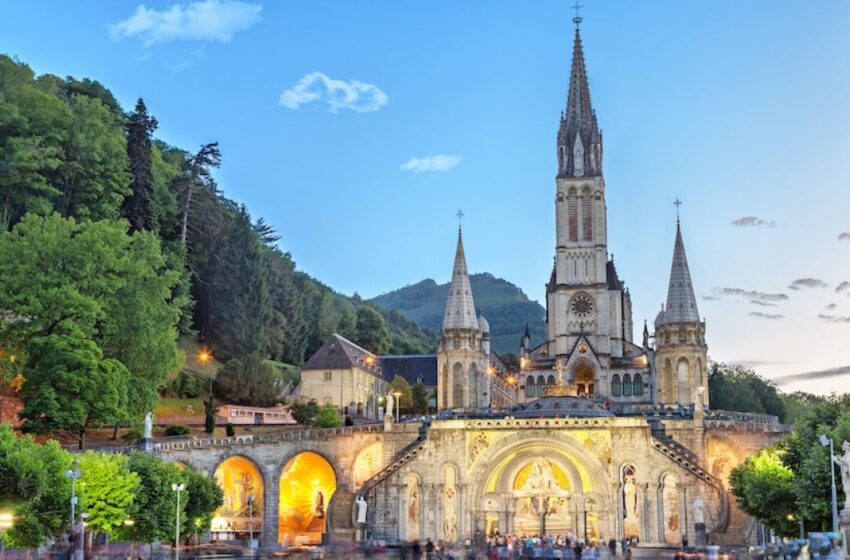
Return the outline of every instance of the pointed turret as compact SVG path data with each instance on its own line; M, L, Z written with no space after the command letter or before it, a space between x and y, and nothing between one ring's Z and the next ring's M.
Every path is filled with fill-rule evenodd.
M649 334L648 327L646 319L644 322L643 337L643 348L645 351L649 349Z
M578 25L576 27L569 89L566 108L562 113L558 135L558 147L559 177L598 176L602 174L602 136L597 123L596 115L592 107L580 31Z
M479 330L465 256L462 239L462 232L459 227L457 246L453 269L452 278L445 311L443 325L443 330L465 329L470 330Z
M694 292L684 247L679 221L677 220L676 236L668 290L666 308L660 316L663 323L699 323L699 316L696 299Z

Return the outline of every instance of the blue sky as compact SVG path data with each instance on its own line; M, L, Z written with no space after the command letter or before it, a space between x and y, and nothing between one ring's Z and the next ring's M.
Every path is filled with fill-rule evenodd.
M216 139L221 143L224 164L218 178L224 191L276 226L300 267L341 292L370 296L429 277L446 282L451 270L458 208L463 208L468 267L512 280L541 302L553 255L555 142L558 115L565 102L573 34L569 1L325 1L279 2L207 0L193 3L157 2L7 2L0 24L0 51L19 57L37 72L99 79L128 107L141 95L160 122L160 138L189 150ZM610 249L635 303L636 331L655 315L665 295L675 227L674 198L682 197L683 234L713 359L746 362L769 377L850 365L850 289L840 283L850 281L850 230L850 33L850 2L713 2L584 0L582 30L593 101L604 135ZM790 385L786 389L850 390L850 374L826 382Z

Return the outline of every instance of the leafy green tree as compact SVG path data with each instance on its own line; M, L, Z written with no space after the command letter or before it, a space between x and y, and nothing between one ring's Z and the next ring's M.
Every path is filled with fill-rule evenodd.
M775 385L771 382L759 376L752 370L739 366L732 366L720 363L714 363L711 368L709 376L709 394L711 406L716 409L775 415L783 422L785 418L785 405Z
M413 402L412 411L416 414L423 414L427 413L428 407L428 395L427 388L421 383L416 383L412 389L412 404Z
M205 432L211 434L215 431L216 421L214 409L213 396L209 395L208 399L204 400L205 418Z
M290 408L293 418L298 423L304 425L312 425L315 418L318 414L319 410L319 406L315 400L311 399L308 403L293 403Z
M114 423L122 415L126 405L129 373L125 366L115 359L104 358L101 350L93 341L76 336L52 334L34 339L30 342L30 355L26 368L25 380L22 391L24 406L19 415L23 421L22 428L25 432L46 434L59 430L68 430L78 438L80 449L84 448L86 432L90 429Z
M731 489L741 510L755 517L772 530L782 536L789 537L794 536L797 529L797 523L793 520L796 509L793 486L794 472L783 463L784 453L780 447L775 446L766 448L749 457L742 463L733 469L730 478Z
M130 461L127 456L119 454L100 454L89 451L80 457L78 467L81 472L78 488L80 503L79 511L88 512L87 525L97 532L114 537L119 536L125 520L130 518L133 502L140 485L140 476L130 470Z
M17 437L8 424L0 424L0 509L11 512L16 520L14 526L4 535L8 544L21 547L38 547L49 537L58 538L68 525L67 504L70 499L70 484L64 473L71 461L69 454L54 441L39 446L30 437Z
M342 421L336 406L329 404L318 406L318 412L312 422L312 426L319 428L330 428L342 426Z
M180 234L180 240L185 245L187 241L188 229L192 204L192 196L196 186L200 185L211 191L215 191L215 184L212 175L212 169L220 167L221 161L221 155L217 142L202 145L198 152L186 159L181 185L184 191L183 201L181 213Z
M357 310L356 337L354 342L373 353L378 354L386 354L389 348L390 336L383 318L379 312L372 308L364 306Z
M143 99L139 98L136 104L134 112L130 114L125 125L126 133L126 146L132 178L130 195L124 203L124 215L128 220L133 230L147 230L153 228L152 203L154 188L154 181L152 167L152 144L153 134L158 126L157 120L149 114Z
M223 492L214 479L189 470L183 470L183 476L187 485L184 518L186 532L190 531L204 531L209 530L213 514L223 503Z
M158 540L167 540L173 537L176 504L175 493L170 486L174 483L180 483L185 477L175 464L166 462L157 456L141 452L135 452L129 455L128 470L138 478L138 486L134 492L134 499L126 510L127 517L134 521L133 527L122 536L143 543L151 543Z
M407 414L413 411L413 394L412 389L408 381L404 378L398 375L396 375L391 382L391 389L393 393L400 393L398 400L394 403L398 408L401 413Z
M227 362L217 375L215 380L216 394L221 398L227 401L242 404L258 406L269 406L278 401L277 386L278 378L274 368L270 365L258 354L252 354L240 360L235 358Z

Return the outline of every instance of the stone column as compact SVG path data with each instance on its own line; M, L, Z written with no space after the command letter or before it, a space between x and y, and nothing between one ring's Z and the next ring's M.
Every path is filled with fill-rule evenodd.
M640 517L640 542L649 542L651 539L651 535L648 530L648 510L647 487L646 483L636 483L636 494L639 505L638 509Z
M472 537L473 535L473 531L469 530L471 523L473 513L470 509L468 512L466 505L467 501L466 494L467 484L456 484L457 496L456 506L458 513L458 528L457 532L458 540L464 540L467 536Z
M573 508L574 526L574 530L576 539L584 542L586 533L586 513L584 495L578 499L576 501Z
M619 482L614 482L612 485L614 503L611 509L614 513L614 523L615 537L618 543L624 538L623 515L624 514L623 509L622 486Z
M679 509L681 534L687 536L690 545L696 544L696 541L693 529L690 525L689 512L689 506L691 498L694 494L690 485L683 484L679 489Z
M664 512L665 505L663 497L663 493L664 489L662 484L656 485L656 514L657 535L659 543L664 543L665 523L665 510Z
M267 471L263 473L263 497L262 524L260 539L260 545L265 549L274 549L279 547L279 509L280 505L279 482L274 472Z

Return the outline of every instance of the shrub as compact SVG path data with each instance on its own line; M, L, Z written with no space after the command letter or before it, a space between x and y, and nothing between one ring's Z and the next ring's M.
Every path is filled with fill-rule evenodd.
M175 425L170 425L166 427L165 432L165 436L180 436L187 435L191 433L191 427L184 425L179 424Z
M235 431L234 427L232 423L227 423L225 427L227 437L232 437L235 435Z

